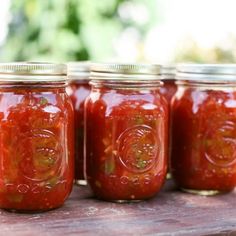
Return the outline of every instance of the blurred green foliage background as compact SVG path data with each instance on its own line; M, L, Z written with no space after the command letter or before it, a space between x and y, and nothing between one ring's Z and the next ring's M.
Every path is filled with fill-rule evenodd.
M186 13L186 18L182 22L183 24L187 23L191 16L187 14L189 10L184 10L188 1L190 6L196 1L175 0L11 0L10 13L11 16L8 27L8 33L5 41L0 49L0 61L55 61L98 60L117 60L115 59L151 62L161 59L165 57L165 62L184 62L182 61L217 63L218 62L225 62L236 63L236 33L228 36L226 42L223 41L222 45L214 45L208 48L202 47L194 38L188 37L184 39L177 38L179 29L183 26L174 21ZM172 14L175 13L177 18L173 19L171 30L166 26L164 14L167 10L171 10L174 2L178 8L177 1L180 3L179 9L173 9ZM204 9L206 19L210 18L211 11L201 7L201 4L212 6L209 0L197 2L201 13ZM220 4L217 10L223 13L222 20L226 17L227 11L222 11ZM211 24L208 33L203 35L202 39L209 37L211 34ZM219 32L228 25L224 23L219 28ZM165 55L172 50L174 55ZM224 1L220 0L216 3L220 3L224 5ZM175 37L181 42L175 43ZM161 25L162 32L157 28ZM191 21L189 22L190 28L194 29L191 25ZM178 12L183 9L182 15ZM231 0L231 5L236 3ZM215 16L219 17L216 10ZM200 28L203 26L200 20ZM162 5L166 2L166 6ZM169 50L172 44L172 49Z
M119 6L127 0L34 0L12 0L11 7L12 20L9 25L9 31L6 42L1 51L1 57L8 61L38 60L59 61L68 61L106 58L113 54L114 49L112 40L121 33L125 27L133 26L138 28L142 34L149 28L149 22L141 26L129 19L124 20L119 17L118 10ZM137 0L134 2L145 2L151 11L152 5L151 0L142 1Z

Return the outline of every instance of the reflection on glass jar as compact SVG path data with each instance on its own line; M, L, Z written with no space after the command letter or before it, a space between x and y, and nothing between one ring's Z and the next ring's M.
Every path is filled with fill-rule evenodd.
M106 200L122 202L125 201L135 201L149 198L155 195L159 191L165 180L167 165L167 147L168 133L167 129L168 121L168 104L160 92L161 83L159 74L160 70L160 66L150 65L110 64L94 64L92 67L92 90L90 95L86 101L85 109L86 117L86 171L88 183L97 197Z
M167 65L163 65L161 71L161 73L163 85L160 89L161 95L162 93L170 105L170 103L171 101L173 96L174 96L177 90L177 86L175 82L175 73L176 69L175 66Z
M66 67L64 65L50 64L26 63L13 63L9 64L0 64L0 147L0 207L6 209L20 211L43 211L52 209L61 206L70 193L72 188L74 163L73 154L73 116L72 105L65 92L66 82L65 72Z
M171 101L177 90L177 86L175 82L175 77L176 69L174 65L162 65L161 72L163 86L161 86L160 91L166 99L168 103L169 107L169 126L168 124L169 132L169 137L171 137L171 132L170 128L171 124L170 123L171 105ZM170 156L168 159L168 168L167 179L171 179L171 175L169 166L169 162ZM171 139L169 139L169 150L171 150Z
M75 180L76 184L82 185L86 185L86 181L84 175L84 103L90 92L89 78L90 66L89 62L69 62L68 65L68 72L69 84L67 88L67 92L71 99L73 104L74 110L75 132Z
M186 191L206 195L212 195L221 192L231 191L236 185L236 89L236 65L180 65L177 69L178 71L177 76L179 87L172 104L172 146L171 167L173 176L178 186Z

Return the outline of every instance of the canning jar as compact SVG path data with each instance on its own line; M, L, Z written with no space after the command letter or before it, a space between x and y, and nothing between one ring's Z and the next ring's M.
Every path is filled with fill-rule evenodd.
M169 107L169 126L168 124L169 132L169 137L171 136L170 123L171 105L171 101L177 90L177 86L175 82L175 77L176 69L174 65L162 65L161 70L161 74L163 85L162 87L161 85L160 91L166 99L168 103ZM168 164L167 179L171 179L171 175L169 165L169 159L171 158L168 158ZM169 138L169 151L171 148L171 141ZM169 154L170 156L170 153Z
M167 129L168 121L168 105L165 99L160 93L160 88L162 84L160 76L160 66L156 65L116 64L94 64L91 68L91 79L92 90L90 95L86 100L85 111L86 169L87 180L96 197L104 200L120 202L129 201L135 201L149 198L155 195L160 189L164 182L167 168L167 151L168 133Z
M90 92L89 78L90 66L89 62L72 62L68 64L68 74L69 84L67 88L67 92L69 95L72 101L74 109L75 131L75 183L79 185L86 185L86 181L84 177L84 119L84 103L86 99Z
M172 142L171 169L174 180L181 189L188 192L205 195L210 195L233 190L236 185L236 65L218 65L212 64L208 65L194 64L184 64L177 67L177 72L178 90L174 98L172 105Z
M170 103L172 98L177 90L177 86L175 82L175 75L176 69L174 65L162 65L161 72L162 79L163 85L160 89L160 91L164 96L170 105Z
M61 206L70 193L72 188L74 174L73 117L72 104L65 91L66 85L66 66L60 64L38 63L26 63L0 63L0 208L16 211L45 211Z

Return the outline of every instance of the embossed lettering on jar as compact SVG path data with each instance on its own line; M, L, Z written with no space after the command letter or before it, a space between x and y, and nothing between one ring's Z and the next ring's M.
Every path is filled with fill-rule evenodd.
M168 106L166 101L160 93L161 82L159 77L160 67L156 65L102 64L96 64L92 66L92 91L86 102L86 169L87 179L93 191L98 198L120 202L125 201L140 200L149 198L155 195L160 189L163 184L165 178L167 166L167 142Z
M179 65L177 77L179 81L179 88L172 105L172 144L171 167L174 178L179 187L186 191L198 194L211 195L221 192L230 191L236 186L236 65Z
M74 162L73 155L73 116L72 105L65 92L66 80L65 74L67 69L64 65L35 63L11 63L9 64L0 64L0 147L0 207L8 210L25 211L43 211L52 209L61 206L70 193L72 187Z

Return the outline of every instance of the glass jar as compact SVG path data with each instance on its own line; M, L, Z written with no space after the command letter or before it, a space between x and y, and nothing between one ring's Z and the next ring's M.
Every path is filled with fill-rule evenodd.
M171 105L171 101L177 90L177 86L175 82L176 67L173 65L162 65L161 70L161 74L162 78L163 86L161 86L160 91L166 99L168 103L169 107L169 126L168 124L169 132L169 137L171 136L170 123ZM171 158L168 158L168 168L167 179L171 179L171 175L169 165L169 159ZM169 151L171 148L171 144L169 139Z
M85 100L89 94L91 89L90 90L89 80L90 66L89 62L72 62L68 64L68 72L69 84L67 88L67 92L71 99L73 104L74 109L75 129L75 183L79 185L86 185L86 181L84 177L84 119L84 104Z
M85 122L86 170L87 180L96 197L104 200L120 202L141 200L150 198L158 192L163 184L165 179L167 167L167 151L168 133L167 129L168 121L168 105L165 99L160 93L160 88L162 84L160 76L160 66L156 65L116 64L94 64L91 68L91 79L92 91L85 104Z
M163 65L161 71L162 81L164 85L162 87L161 85L160 91L164 96L170 105L172 98L176 92L177 90L177 86L175 82L175 74L176 70L175 66L167 65Z
M188 192L204 195L212 195L233 190L236 185L236 65L217 65L186 64L177 66L177 72L178 90L173 100L172 107L172 142L171 169L174 180L181 189Z
M72 104L65 91L66 83L66 66L61 64L33 63L0 63L0 162L0 208L15 211L31 211L36 212L49 210L61 206L69 195L71 191L73 183L74 160L73 131L73 115Z

